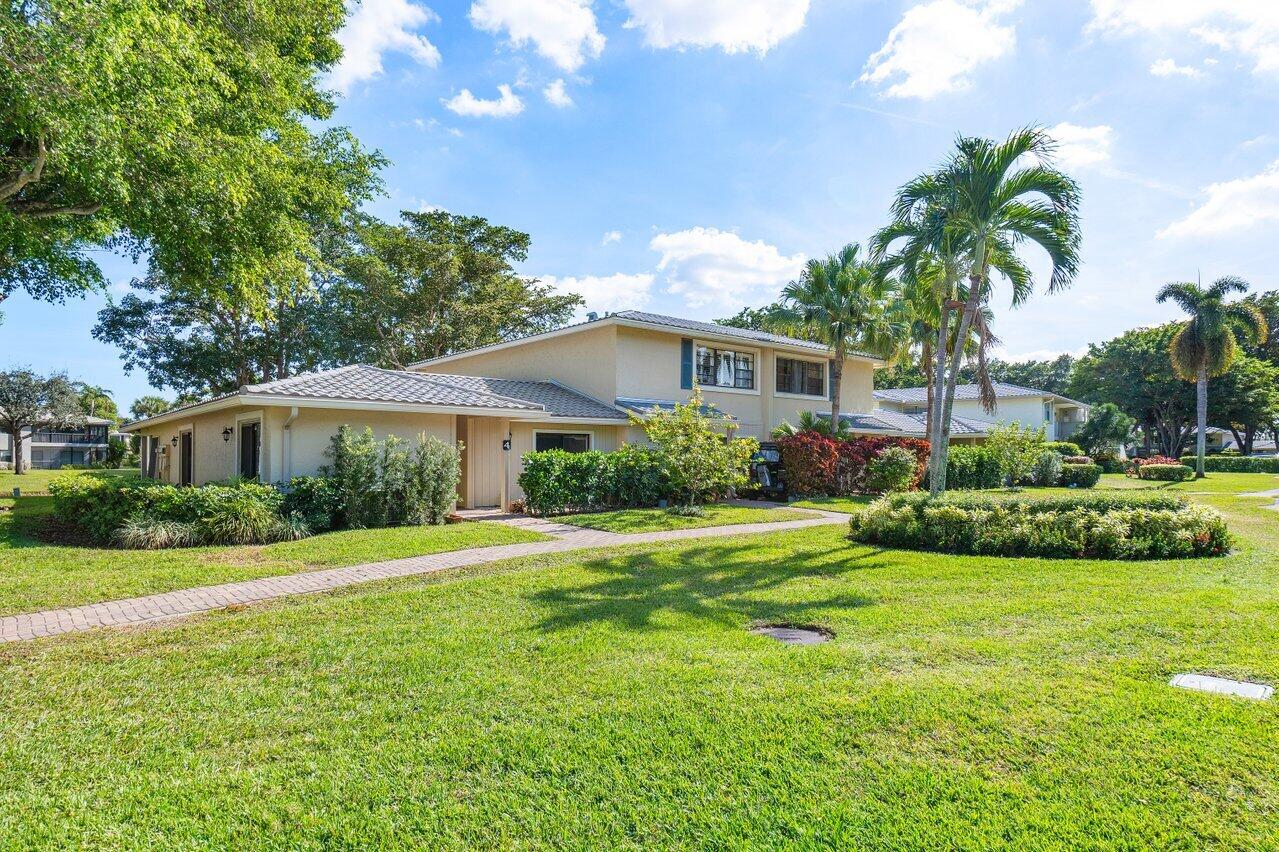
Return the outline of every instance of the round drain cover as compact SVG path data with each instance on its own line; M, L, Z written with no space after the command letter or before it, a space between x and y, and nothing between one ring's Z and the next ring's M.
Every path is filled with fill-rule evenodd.
M751 629L753 633L771 637L786 644L811 645L825 643L831 638L829 634L819 629L808 627L774 626L764 626Z

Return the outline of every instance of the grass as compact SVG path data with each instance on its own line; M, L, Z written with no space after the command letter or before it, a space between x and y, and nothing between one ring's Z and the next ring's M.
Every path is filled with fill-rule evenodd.
M332 567L485 546L543 540L546 536L497 524L470 523L441 526L331 532L298 541L261 546L206 547L156 551L134 551L76 546L52 546L35 538L35 527L51 508L49 496L25 496L16 502L11 499L0 499L0 615L11 614L142 595L190 587L293 573L320 567Z
M14 474L12 470L0 470L0 494L10 496L14 487L19 487L23 495L39 495L48 493L48 485L56 477L80 475L97 477L138 476L137 469L105 470L63 470L31 469L20 475Z
M1192 665L1244 676L1279 675L1267 613L1276 604L1267 567L1245 559L1157 566L927 558L848 547L832 529L609 554L587 560L564 556L214 616L181 627L28 645L5 658L5 674L35 706L10 695L1 703L6 834L28 841L65 846L108 834L121 846L162 835L173 844L254 845L301 845L711 845L932 844L945 838L974 847L1054 841L1063 845L1264 845L1274 839L1275 785L1267 767L1277 744L1274 707L1171 691L1164 676ZM836 641L820 648L788 649L744 632L752 621L818 622L836 630ZM63 742L80 758L127 752L129 759L38 765ZM1230 607L1227 623L1193 604ZM66 815L54 824L39 817L44 806ZM155 706L179 711L157 719Z
M789 505L800 508L809 508L835 512L852 513L876 499L868 495L860 495L858 496L836 497L811 497L793 502Z
M851 546L837 527L536 557L223 612L149 629L105 631L0 647L0 836L15 847L144 846L261 848L725 847L852 848L1274 848L1279 845L1279 700L1256 702L1172 689L1166 680L1186 670L1279 684L1279 526L1265 500L1224 492L1188 495L1225 511L1241 545L1225 558L1141 563L954 557ZM774 622L815 623L835 632L824 646L787 647L745 629Z
M808 513L784 509L722 505L707 505L703 517L689 517L672 514L662 509L629 509L560 517L555 519L563 523L592 529L624 534L698 528L795 520L814 517Z

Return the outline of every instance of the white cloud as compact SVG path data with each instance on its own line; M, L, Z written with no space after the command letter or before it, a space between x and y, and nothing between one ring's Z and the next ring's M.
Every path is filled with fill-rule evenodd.
M689 46L704 48L717 47L730 54L753 51L761 55L803 28L810 0L624 0L630 15L624 26L641 30L649 47L666 48Z
M1279 160L1275 160L1258 175L1212 184L1205 189L1207 198L1198 208L1185 217L1170 224L1156 235L1161 238L1214 236L1250 227L1266 222L1279 222Z
M1254 72L1259 74L1279 72L1279 4L1272 0L1092 0L1093 16L1089 30L1125 35L1152 33L1167 35L1180 41L1187 35L1220 50L1241 54L1252 63Z
M415 31L439 18L428 8L403 0L362 0L358 6L348 3L348 19L336 38L343 48L342 58L328 77L328 85L344 95L357 83L380 76L383 72L382 57L386 52L402 52L427 67L435 67L440 61L439 51L427 38Z
M1087 127L1064 122L1050 128L1047 132L1057 143L1056 159L1061 166L1068 169L1099 165L1109 160L1113 132L1111 127L1104 125Z
M565 108L573 106L574 102L566 91L564 79L557 79L543 89L543 95L548 103L557 108Z
M695 308L711 305L735 310L745 304L756 304L775 298L781 286L798 276L805 259L802 254L784 256L776 247L761 241L748 242L732 232L711 228L696 227L679 232L658 234L650 241L650 248L661 254L657 269L665 273L668 293L682 295L689 306Z
M910 8L890 32L884 44L868 60L859 81L879 86L889 84L882 96L928 99L944 93L965 89L970 85L967 75L981 64L995 60L1012 51L1015 45L1015 27L1001 23L1002 17L1019 5L1020 0L932 0Z
M542 283L550 285L556 292L563 294L573 293L583 297L585 305L582 315L587 311L603 312L645 307L651 299L655 276L651 273L626 274L617 273L606 276L559 277L545 276L541 278Z
M511 117L523 111L523 102L512 90L509 84L498 85L499 98L494 100L481 99L474 96L469 90L465 88L451 99L442 100L443 105L451 111L459 115L470 117Z
M621 231L613 230L605 233L601 240L601 246L605 246L614 242L619 242L622 238Z
M1156 76L1165 78L1175 76L1182 76L1190 78L1196 78L1201 76L1202 72L1195 67L1178 65L1172 58L1162 58L1152 63L1149 69L1150 73Z
M607 41L597 28L596 19L589 0L478 0L471 7L469 17L474 26L487 32L496 33L505 30L511 42L518 48L532 41L538 53L566 71L575 71L588 58L599 57Z

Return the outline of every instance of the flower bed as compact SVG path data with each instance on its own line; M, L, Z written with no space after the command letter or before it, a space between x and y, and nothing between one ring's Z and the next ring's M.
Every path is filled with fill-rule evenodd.
M1048 497L950 494L934 499L923 493L884 497L850 517L851 537L856 541L903 548L976 555L1124 559L1180 558L1221 555L1229 550L1230 538L1221 514L1210 508L1188 504L1180 495L1163 494L1086 494Z

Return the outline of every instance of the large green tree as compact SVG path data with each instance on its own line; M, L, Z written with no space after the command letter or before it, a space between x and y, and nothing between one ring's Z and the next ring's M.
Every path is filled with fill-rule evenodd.
M1155 448L1163 455L1178 457L1194 428L1195 402L1193 387L1179 379L1173 371L1169 353L1170 344L1177 331L1175 323L1156 327L1135 329L1103 343L1090 345L1088 351L1075 365L1066 395L1092 404L1113 403L1142 427L1147 448Z
M1279 420L1279 368L1261 359L1240 354L1225 373L1213 380L1213 391L1208 406L1208 425L1230 430L1237 446L1245 455L1252 453L1255 439L1260 433L1273 432Z
M114 421L119 421L119 411L110 391L102 387L83 382L74 382L73 385L78 395L80 407L84 414L90 417L104 418Z
M845 358L857 350L887 357L893 357L900 348L907 329L908 316L900 307L900 290L892 279L882 274L879 266L869 261L856 243L850 243L834 254L809 260L799 278L784 287L780 306L767 320L774 330L825 344L833 357L831 376L831 424L838 431L840 422L840 399Z
M1219 376L1228 371L1238 354L1240 339L1263 343L1267 336L1267 325L1261 311L1256 305L1246 302L1229 303L1225 299L1232 293L1245 293L1249 286L1241 278L1227 276L1218 279L1207 288L1193 282L1176 282L1165 285L1157 295L1158 302L1172 301L1190 316L1180 324L1169 345L1171 364L1177 376L1196 383L1196 478L1203 478L1208 412L1208 378Z
M130 407L129 412L132 419L138 420L164 413L174 408L175 404L157 395L144 395L137 398Z
M213 5L202 0L15 0L0 15L0 301L18 289L54 301L103 285L102 275L90 252L103 246L149 257L170 275L183 275L192 287L213 276L233 283L240 299L259 311L269 308L259 286L265 274L286 264L299 274L313 248L307 212L333 218L351 205L346 186L325 163L336 157L358 168L376 167L378 159L363 152L345 130L313 131L314 121L330 118L334 104L316 81L341 55L334 35L345 17L342 0L224 0Z
M481 217L435 211L401 213L401 225L368 220L357 228L357 249L341 263L342 274L332 290L329 311L343 338L344 358L394 368L464 349L544 331L563 325L583 302L579 296L558 294L535 280L517 274L513 265L526 259L530 240L528 234L489 222Z
M65 374L57 373L46 377L39 375L27 368L0 372L0 426L10 437L13 468L16 475L25 475L26 468L23 458L24 430L42 426L57 428L73 428L82 424L84 417L76 390Z
M1023 244L1034 244L1046 253L1051 267L1047 287L1051 293L1071 283L1079 263L1078 188L1072 179L1052 166L1053 142L1041 129L1015 131L1002 141L967 137L958 138L955 152L938 171L915 178L899 190L894 206L894 221L875 236L877 254L893 251L886 262L907 271L926 265L939 267L935 295L938 306L938 340L935 356L930 468L930 486L935 493L944 490L953 397L965 356L964 348L945 345L946 340L969 341L970 328L980 329L996 276L1009 284L1014 307L1034 293L1034 275L1017 253ZM957 331L951 332L951 316L957 310Z

